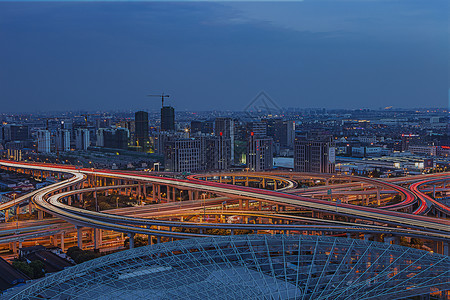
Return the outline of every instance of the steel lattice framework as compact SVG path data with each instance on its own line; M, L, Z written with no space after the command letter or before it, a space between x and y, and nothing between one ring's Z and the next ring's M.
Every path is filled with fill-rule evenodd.
M400 246L368 241L320 236L290 235L243 235L212 238L200 238L171 242L133 249L102 257L67 269L26 286L19 291L5 295L9 299L209 299L395 299L447 290L447 296L449 287L450 257Z

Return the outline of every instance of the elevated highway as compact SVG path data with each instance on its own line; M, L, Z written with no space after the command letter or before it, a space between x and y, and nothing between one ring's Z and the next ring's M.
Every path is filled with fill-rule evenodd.
M205 228L220 228L230 230L240 229L257 230L274 230L336 232L386 233L403 236L419 237L448 242L450 231L449 220L408 214L399 212L332 202L299 196L288 193L207 181L196 178L190 178L186 180L107 170L77 169L73 167L0 161L0 165L7 167L19 169L29 169L70 174L70 178L44 188L36 192L33 196L33 201L38 208L80 227L89 227L128 233L130 236L137 233L152 236L164 236L176 238L186 238L194 236L209 236L200 232L196 233L171 231L172 227ZM189 191L198 191L210 193L222 197L234 199L246 199L280 206L285 211L287 207L304 209L363 220L366 224L359 224L337 221L325 225L315 224L306 225L284 224L233 224L182 222L129 217L90 211L66 205L60 202L61 198L77 194L82 184L88 176L115 178L141 184L146 184L172 186ZM404 196L403 205L408 205L416 199L414 194L408 190L391 183L387 183L372 179L364 179L372 184L383 185L400 193ZM171 230L153 229L155 225L171 229ZM267 214L255 212L254 217L263 217ZM105 189L112 188L106 185Z

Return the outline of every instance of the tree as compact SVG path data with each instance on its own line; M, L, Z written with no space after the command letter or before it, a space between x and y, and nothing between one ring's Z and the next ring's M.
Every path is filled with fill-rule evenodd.
M34 260L29 265L27 262L23 261L13 261L12 266L17 270L18 270L28 276L29 278L34 279L40 278L44 276L45 274L44 264L42 261L38 260Z

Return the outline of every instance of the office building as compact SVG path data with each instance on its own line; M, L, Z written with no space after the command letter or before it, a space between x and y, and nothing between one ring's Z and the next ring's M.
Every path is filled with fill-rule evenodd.
M56 143L57 151L61 152L70 151L70 131L66 129L58 129L56 133Z
M97 129L106 128L110 128L112 124L111 116L106 118L102 118L96 119L96 127Z
M418 135L414 134L402 134L401 137L401 152L409 150L409 147L412 146L420 145L421 139L422 138Z
M275 119L268 119L263 121L265 121L267 125L267 136L271 137L277 145L278 143L281 148L291 148L291 150L294 145L295 135L295 122L291 120Z
M248 125L248 134L250 134L250 132L253 132L254 136L259 137L266 137L267 135L267 123L262 121L253 121L255 122L250 122L246 125Z
M82 128L78 128L76 131L76 139L75 137L76 143L76 149L79 150L87 150L90 145L90 133L88 129Z
M29 131L29 126L25 125L15 124L6 124L1 127L2 133L1 135L4 142L13 141L24 141L29 140L30 136Z
M102 147L116 149L128 149L129 133L128 129L124 128L108 129L100 128L97 132L97 146Z
M251 171L259 171L271 169L273 168L273 139L267 137L263 138L255 136L252 132L248 140L247 149L247 158L246 156L247 168Z
M175 115L174 108L170 106L165 106L161 108L161 131L174 131L175 129Z
M202 150L202 155L204 155L206 170L228 170L231 165L231 139L223 136L222 134L217 137L211 136L204 138L204 147Z
M149 144L149 128L148 113L143 111L139 111L135 113L135 133L136 145L142 148L148 148Z
M233 164L234 160L234 143L235 137L234 120L230 118L224 118L220 117L222 118L217 118L215 119L215 123L214 134L217 136L222 136L225 138L229 138L231 143L231 161Z
M48 130L39 130L37 133L37 139L38 153L50 153L51 148L51 144L50 133Z
M172 172L188 172L204 170L205 166L202 164L201 157L201 141L198 139L175 139L166 142L165 145L164 157L165 161L165 170Z
M200 133L202 132L203 122L201 121L191 121L190 128L190 130L192 134L196 133Z
M294 171L299 172L326 173L335 173L335 145L331 137L324 137L318 136L313 138L299 138L295 141L294 152Z

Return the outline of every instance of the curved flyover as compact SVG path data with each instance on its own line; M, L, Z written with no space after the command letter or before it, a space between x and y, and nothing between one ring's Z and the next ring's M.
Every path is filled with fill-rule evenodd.
M385 211L373 208L357 207L351 205L330 203L326 201L297 196L289 194L246 187L232 186L225 184L206 182L194 182L190 180L185 180L157 177L105 170L95 170L69 168L58 166L45 166L41 165L6 162L0 162L2 165L19 168L27 168L58 172L71 173L73 177L63 182L45 188L34 197L35 203L42 209L80 226L86 226L132 233L144 233L152 235L181 236L189 234L172 232L163 232L156 230L144 229L126 225L114 224L115 229L110 228L111 223L82 216L64 210L49 203L44 199L48 194L67 187L78 184L83 180L85 175L110 176L135 181L169 185L175 185L181 188L201 190L219 195L243 197L271 203L320 211L324 211L334 214L338 214L388 224L423 230L436 233L448 238L450 223L446 220L417 216L391 211Z

